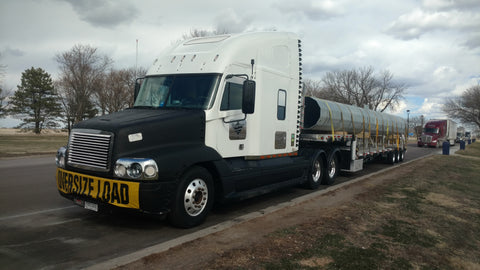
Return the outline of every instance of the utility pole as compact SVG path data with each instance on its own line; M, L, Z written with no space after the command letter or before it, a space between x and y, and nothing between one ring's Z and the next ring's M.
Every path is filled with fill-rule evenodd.
M409 118L410 110L405 111L407 112L407 138L409 137L410 131Z

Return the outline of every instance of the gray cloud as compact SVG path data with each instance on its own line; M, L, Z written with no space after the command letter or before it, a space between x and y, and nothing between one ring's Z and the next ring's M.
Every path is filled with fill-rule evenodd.
M315 21L326 20L335 17L343 15L345 12L344 5L343 1L294 1L286 0L284 1L280 1L273 3L273 7L281 11L282 13L298 18L306 17L311 20Z
M108 28L112 28L122 24L127 24L133 21L139 12L137 8L133 3L122 0L105 0L101 1L93 0L83 0L79 1L75 0L64 0L71 4L74 10L82 20L94 26Z
M480 33L476 33L469 37L468 38L462 45L470 49L480 48Z
M425 11L421 9L417 9L407 14L402 15L398 19L394 21L386 28L385 33L386 33L400 39L406 40L418 38L427 33L435 31L448 31L450 30L462 32L476 30L480 24L480 14L472 12L455 10L449 11L441 11L437 12Z
M243 32L247 29L251 22L253 18L252 16L243 14L243 16L238 14L233 8L229 8L220 12L215 18L215 29L221 33L223 32L232 33L239 33Z
M12 49L12 48L8 46L3 50L1 51L0 55L5 56L21 57L25 55L25 52L19 49Z
M455 9L460 10L470 10L473 8L477 8L478 10L479 5L478 0L454 0L456 1L448 0L423 0L422 6L426 9L429 10L451 10Z

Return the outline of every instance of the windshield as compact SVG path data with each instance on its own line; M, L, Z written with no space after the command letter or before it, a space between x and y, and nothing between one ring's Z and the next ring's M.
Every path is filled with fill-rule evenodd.
M425 133L429 133L438 134L439 132L439 128L425 128L424 131Z
M143 81L135 102L134 107L151 107L201 109L209 109L213 104L215 94L221 75L219 74L182 74L180 75L167 75L147 77Z

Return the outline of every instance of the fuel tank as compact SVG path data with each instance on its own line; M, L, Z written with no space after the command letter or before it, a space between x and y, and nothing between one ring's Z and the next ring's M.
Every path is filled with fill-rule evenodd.
M378 112L372 110L325 100L313 97L305 97L304 123L303 129L311 133L339 134L344 133L359 135L365 133L376 135L378 129L378 135L405 134L407 123L403 118L385 113Z

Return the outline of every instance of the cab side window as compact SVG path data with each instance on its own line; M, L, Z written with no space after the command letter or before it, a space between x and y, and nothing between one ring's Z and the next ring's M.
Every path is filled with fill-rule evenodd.
M285 120L286 116L286 102L287 94L285 90L280 89L278 92L277 107L277 119L280 120Z
M238 110L242 109L242 97L243 85L230 82L226 83L221 103L221 107L220 110L222 111L233 110Z

